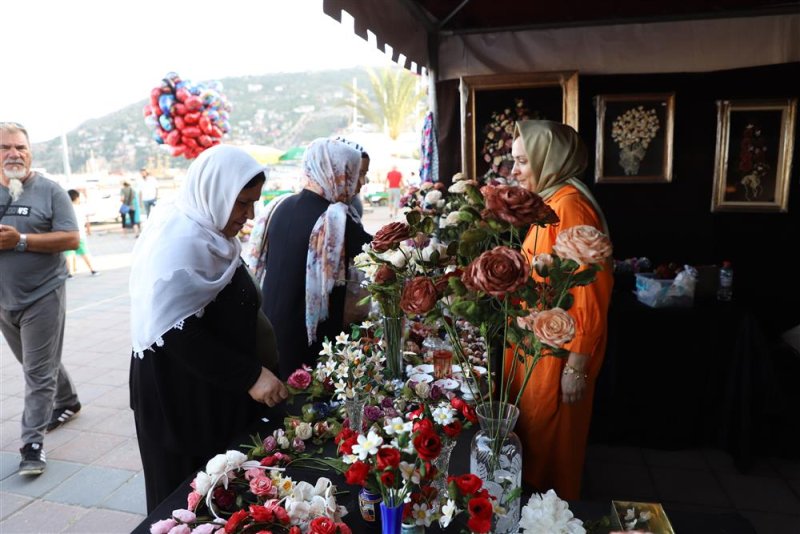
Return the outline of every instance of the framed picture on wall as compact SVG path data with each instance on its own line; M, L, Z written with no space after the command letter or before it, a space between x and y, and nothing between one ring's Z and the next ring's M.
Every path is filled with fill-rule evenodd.
M578 73L574 71L519 74L467 76L461 78L462 169L469 177L484 181L488 179L508 177L513 166L511 155L511 144L513 140L514 125L517 120L532 119L551 120L568 124L578 130Z
M717 102L717 132L714 183L711 208L712 212L733 211L758 212L784 212L788 210L789 179L791 170L797 103L797 98L768 100L726 100Z
M675 93L658 94L616 95L598 95L595 99L597 118L595 177L596 183L656 183L671 182L672 178L674 116Z

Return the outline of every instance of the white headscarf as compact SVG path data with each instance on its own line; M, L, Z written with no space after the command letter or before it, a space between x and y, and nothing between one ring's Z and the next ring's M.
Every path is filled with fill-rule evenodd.
M346 276L344 242L349 203L357 188L361 161L361 152L338 140L321 138L312 142L306 150L303 162L303 168L306 179L305 188L315 192L331 203L326 210L317 220L310 235L306 266L306 325L309 345L315 341L317 325L329 317L329 296L336 282L343 283Z
M175 203L159 203L134 248L130 279L131 315L131 335L133 350L139 357L154 345L162 346L162 335L173 328L182 328L184 319L194 314L200 316L203 310L231 280L238 265L241 246L236 237L228 238L222 232L228 221L237 198L244 186L266 168L240 148L224 145L218 145L204 151L190 166L182 189Z

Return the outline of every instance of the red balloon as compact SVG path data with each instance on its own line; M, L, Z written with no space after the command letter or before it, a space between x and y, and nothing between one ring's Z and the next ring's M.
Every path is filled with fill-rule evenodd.
M210 136L206 135L202 135L197 138L197 143L201 146L205 148L212 146L212 141Z
M200 119L202 115L200 112L189 112L184 115L184 120L187 125L196 125Z
M159 88L155 88L151 90L150 97L150 103L153 108L158 107L158 100L160 96L161 93Z
M182 136L181 139L184 144L188 147L194 149L199 148L199 146L195 139L190 137L184 136Z
M189 111L197 111L202 109L203 105L202 100L198 97L193 95L186 99L185 104Z
M180 144L181 136L179 130L173 130L166 135L165 142L169 145L176 146Z
M174 116L174 120L175 128L178 130L183 130L185 127L185 122L182 116L177 115L179 116Z
M198 124L203 133L208 134L212 134L212 125L211 121L209 117L204 114L199 120Z
M187 148L185 145L177 145L179 146L174 146L172 149L172 154L174 157L178 157L182 155L186 152Z
M187 109L185 105L180 103L178 103L173 105L172 110L172 114L174 115L178 115L182 116L186 114L187 113Z
M143 113L145 117L149 116L153 114L153 111L150 105L148 104L146 104L143 109Z
M216 126L212 126L212 132L209 134L213 137L220 138L224 135L223 134L222 130Z
M189 93L189 91L182 87L182 88L178 89L175 94L177 100L182 103L186 101L186 99L190 97L192 93Z

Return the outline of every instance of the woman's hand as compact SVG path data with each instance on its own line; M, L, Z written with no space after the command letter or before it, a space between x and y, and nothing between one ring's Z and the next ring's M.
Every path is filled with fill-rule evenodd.
M283 382L278 379L273 373L262 366L260 375L257 381L248 391L249 394L255 401L264 403L271 407L275 406L287 398L289 393Z
M585 370L588 357L577 353L570 353L565 369L561 376L561 383L562 403L569 404L579 402L584 396L587 386L588 378Z

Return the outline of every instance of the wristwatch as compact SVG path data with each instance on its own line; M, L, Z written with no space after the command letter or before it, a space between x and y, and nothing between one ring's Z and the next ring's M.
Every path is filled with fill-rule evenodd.
M27 250L28 244L27 239L27 235L25 234L20 234L18 243L15 246L15 251L20 252L24 252Z

